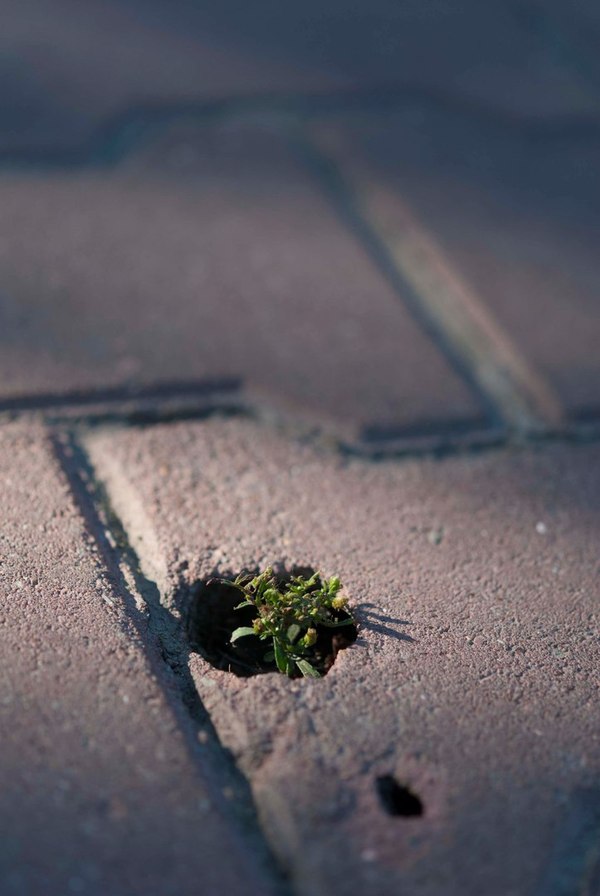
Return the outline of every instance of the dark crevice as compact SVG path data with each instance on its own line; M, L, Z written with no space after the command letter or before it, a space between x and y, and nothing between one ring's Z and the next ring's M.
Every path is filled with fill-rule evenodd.
M243 382L238 378L222 378L209 380L167 381L154 384L127 387L123 386L52 393L28 394L0 399L0 413L15 410L21 411L84 407L89 405L109 403L158 402L167 400L194 399L203 399L218 394L239 392Z
M171 392L172 384L156 391L149 389L144 402L138 404L137 393L122 392L131 396L128 400L120 398L120 390L107 390L114 397L104 399L109 406L96 409L92 405L103 402L96 392L71 393L62 406L39 404L36 396L24 396L20 399L10 399L11 411L0 400L0 411L8 421L33 416L55 430L91 429L107 425L124 426L148 426L187 421L200 421L215 417L226 419L234 417L243 418L274 429L296 442L314 446L315 450L345 458L374 463L407 460L426 457L441 460L450 457L480 454L515 447L536 447L554 443L581 444L597 442L600 438L600 416L592 412L570 422L564 427L516 436L503 426L471 427L460 422L419 430L402 427L366 426L353 441L336 436L335 425L329 427L305 422L300 427L284 415L253 401L231 383L230 396L222 387L226 381L220 385L207 383L190 386L190 391L200 389L188 398L181 391ZM213 385L219 391L212 394Z
M127 617L144 647L147 660L183 733L186 747L193 761L203 771L203 783L213 803L220 806L223 813L231 816L239 836L248 842L258 864L274 881L282 895L288 892L285 873L278 865L261 831L249 784L236 765L230 753L221 743L210 718L200 699L188 666L189 647L180 622L162 603L158 586L142 572L137 555L130 543L124 526L112 508L108 494L96 475L88 455L73 433L57 432L51 437L54 452L68 480L73 497L88 531L98 548L102 562L115 589L122 598ZM133 578L136 592L144 599L147 614L140 612L122 571L123 563ZM222 794L228 790L235 794L235 799L224 802Z
M231 636L237 627L251 626L258 614L254 606L237 609L242 599L240 592L219 578L204 581L199 581L184 589L186 593L178 602L186 605L186 627L191 649L200 653L214 668L232 673L239 677L250 677L258 674L277 673L274 657L265 660L265 655L271 651L271 642L252 636L241 639L232 645ZM345 624L338 629L320 625L316 626L317 640L307 658L321 675L326 675L333 665L339 651L346 648L356 641L358 634L356 625ZM306 567L296 567L280 574L278 578L282 585L293 576L302 575L308 578L314 573L314 569ZM343 609L334 614L338 622L351 619L350 614ZM236 577L228 573L224 578L230 580Z
M185 421L200 421L215 417L226 419L234 417L243 418L275 429L294 441L313 446L316 450L350 460L354 459L372 463L417 459L425 457L440 460L456 456L477 455L516 447L533 449L548 444L583 444L597 442L600 438L600 418L592 413L572 422L563 428L516 436L502 426L485 429L447 426L425 433L399 427L381 429L368 427L353 441L337 437L334 426L312 425L296 426L284 416L249 400L240 393L233 393L231 401L222 394L208 395L205 401L192 400L176 402L167 397L150 399L144 407L131 407L131 402L124 404L116 400L112 408L79 412L76 405L66 413L59 413L59 409L40 410L39 416L47 426L57 430L90 429L101 426L148 426ZM6 420L28 418L33 409L26 404L25 408L6 413Z
M593 443L600 441L600 422L596 421L583 424L574 424L558 430L550 430L520 434L513 434L505 429L497 428L462 438L448 434L445 438L432 439L427 441L400 439L394 444L374 443L370 446L360 442L340 444L339 449L343 456L371 462L378 462L407 460L425 457L441 460L451 457L478 455L500 450L527 448L533 450L554 444L564 444L575 445Z
M376 778L376 790L383 808L389 815L399 817L421 817L424 813L424 807L420 797L407 786L399 782L391 775L386 775Z
M373 423L362 428L360 435L361 441L366 445L374 444L383 445L391 442L403 440L413 440L449 436L462 438L476 436L483 433L490 433L489 428L484 429L484 420L480 418L446 418L424 420L402 428L393 423Z

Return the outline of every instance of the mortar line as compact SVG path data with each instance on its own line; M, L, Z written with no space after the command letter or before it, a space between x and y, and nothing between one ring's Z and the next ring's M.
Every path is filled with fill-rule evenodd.
M225 395L236 395L241 391L242 383L238 377L182 381L168 381L145 385L134 388L120 385L105 387L49 392L24 394L0 398L0 413L13 410L42 410L46 408L74 407L107 403L140 404L146 401L155 402L166 399L192 399L197 401L201 398L208 402L216 397L223 402Z
M186 749L212 804L227 822L241 857L249 852L256 857L256 868L248 870L249 884L257 886L257 892L264 892L260 878L263 874L276 896L290 896L291 887L277 861L261 828L249 783L221 742L209 714L202 703L188 667L186 642L179 622L162 603L158 586L143 573L137 554L120 519L115 512L104 484L99 480L87 451L75 430L50 430L50 440L56 458L68 482L71 493L89 535L98 549L101 560L117 593L122 597L126 618L133 626L143 653L182 734ZM134 593L126 578L124 567L131 577L135 593L143 600L147 617L137 607ZM225 799L222 792L228 785L235 793L235 805ZM200 746L199 735L203 735L204 741Z
M345 438L335 428L306 418L299 422L262 405L250 402L221 403L217 401L173 407L168 399L154 403L152 407L132 410L128 403L122 408L118 403L110 410L76 412L76 406L70 414L51 413L51 409L41 412L34 412L27 408L0 415L0 425L14 421L38 421L53 430L93 430L105 426L138 427L162 426L184 422L203 422L215 416L222 419L239 418L250 420L288 438L313 446L315 450L344 458L361 459L368 462L412 460L422 458L443 459L512 448L535 448L545 444L573 444L592 443L600 440L600 418L597 413L581 420L574 420L559 429L525 434L512 434L506 429L458 428L451 424L433 428L425 434L399 429L383 436L365 437L359 434L356 440Z
M349 436L347 426L332 419L327 424L322 416L312 416L306 412L298 416L246 396L233 401L214 396L210 401L182 402L166 399L137 407L130 402L118 403L105 408L100 402L98 408L74 405L36 408L32 409L29 404L8 412L0 410L0 424L17 420L36 420L53 427L75 428L80 427L94 428L113 425L150 426L189 421L201 421L216 416L223 418L244 418L253 420L304 441L321 442L338 446L349 445L364 446L365 452L373 447L400 442L411 445L415 450L427 451L432 446L462 443L485 442L507 436L506 431L483 426L477 418L437 419L421 426L402 425L379 427L374 421L355 428L355 437Z
M301 129L296 138L307 162L324 187L338 212L358 237L366 250L392 285L398 297L427 331L452 365L478 395L495 419L504 422L513 432L526 434L564 427L564 413L561 403L547 382L522 354L486 306L455 271L436 242L401 199L395 199L393 213L385 214L385 187L359 162L348 158L336 142L313 130Z
M293 117L303 119L365 110L382 112L414 103L447 110L483 124L517 132L528 139L597 139L600 135L600 114L562 113L540 118L494 106L476 98L413 82L401 84L381 83L377 85L316 92L265 93L193 100L138 103L117 111L100 122L89 136L71 146L60 146L24 144L10 148L0 149L0 171L23 168L44 169L77 169L82 167L114 164L178 120L193 120L199 124L211 125L221 120L233 121L253 116Z

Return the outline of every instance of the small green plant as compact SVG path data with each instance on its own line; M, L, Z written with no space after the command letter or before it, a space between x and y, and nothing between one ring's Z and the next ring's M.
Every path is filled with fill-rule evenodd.
M264 663L274 662L281 673L294 677L299 673L305 677L321 677L321 673L309 660L315 658L320 627L334 629L356 624L347 608L347 599L340 594L341 584L338 577L324 578L317 572L307 578L301 575L285 578L276 576L270 567L257 575L241 574L234 580L220 581L239 590L244 599L235 609L254 608L256 615L251 626L240 626L232 632L230 640L232 644L243 638L254 636L263 641L271 641L271 647L263 656Z

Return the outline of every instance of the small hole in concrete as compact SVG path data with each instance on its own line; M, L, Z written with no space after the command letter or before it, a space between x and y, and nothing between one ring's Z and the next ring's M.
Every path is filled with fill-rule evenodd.
M424 807L420 798L406 786L397 782L391 774L376 778L376 789L383 807L388 814L393 816L410 817L422 816L424 812Z
M209 580L196 583L191 589L192 597L189 607L187 629L191 649L201 654L213 667L243 677L277 671L274 659L264 659L272 647L270 643L251 636L243 638L231 644L231 635L237 627L251 626L257 614L253 607L236 608L242 599L238 590L218 580ZM317 639L312 650L312 655L305 657L324 676L334 664L338 651L346 648L356 640L358 632L354 624L336 628L317 625ZM312 569L303 567L281 572L279 578L281 585L298 575L308 577L313 573ZM351 618L349 613L342 609L335 614L338 621ZM227 574L223 578L232 579L235 575Z

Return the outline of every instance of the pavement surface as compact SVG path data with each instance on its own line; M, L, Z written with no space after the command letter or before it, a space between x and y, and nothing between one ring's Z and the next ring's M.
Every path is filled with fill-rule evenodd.
M600 890L599 536L600 532L599 193L596 174L600 134L599 13L589 2L470 2L264 3L110 0L6 0L0 37L0 605L0 894L273 894L277 896L481 896L598 896ZM275 673L243 678L213 666L197 644L196 622L219 625L219 607L203 615L209 579L270 563L340 575L358 623L358 637L322 680L290 680Z

